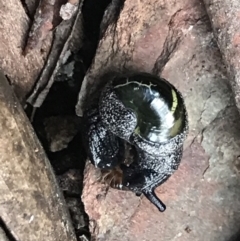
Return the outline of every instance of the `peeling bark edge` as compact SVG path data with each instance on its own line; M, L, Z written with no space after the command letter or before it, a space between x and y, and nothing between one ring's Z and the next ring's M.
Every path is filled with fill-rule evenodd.
M27 103L31 104L34 107L39 108L44 101L50 89L54 82L55 77L64 61L64 56L65 56L71 53L69 51L72 39L72 38L75 33L74 31L81 18L81 8L84 1L80 1L78 5L78 10L71 19L63 21L57 28L48 58L42 71L38 79L35 84L35 85L31 94L27 99ZM65 30L65 36L62 36L60 32ZM60 46L59 41L61 44Z

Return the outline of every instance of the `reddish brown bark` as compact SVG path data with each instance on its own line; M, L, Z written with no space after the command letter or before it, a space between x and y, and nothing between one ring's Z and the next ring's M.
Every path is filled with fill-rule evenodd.
M31 52L28 56L24 57L22 54L22 49L26 40L26 36L30 25L29 19L20 1L16 0L4 1L6 0L0 0L0 13L1 17L0 22L0 37L1 41L0 48L0 67L4 73L4 74L8 76L14 88L15 92L23 104L26 96L32 88L43 66L49 50L50 46L50 41L45 43L44 52L39 53L39 50Z

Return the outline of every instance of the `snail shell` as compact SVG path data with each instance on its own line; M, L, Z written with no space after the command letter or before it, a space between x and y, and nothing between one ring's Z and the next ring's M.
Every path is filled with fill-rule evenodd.
M187 128L187 115L183 99L180 93L175 87L165 80L149 74L143 73L131 76L113 79L104 89L101 96L99 104L99 109L101 118L106 128L119 137L132 143L150 154L153 154L159 156L167 152L171 153L175 146L183 140L186 134Z
M114 168L118 165L121 169L123 174L121 185L128 188L137 194L144 193L147 198L161 211L165 211L165 206L155 194L154 189L168 179L171 175L178 167L181 160L183 148L183 143L186 137L188 129L187 113L182 96L178 90L166 80L150 74L144 73L138 73L131 75L111 78L103 89L97 103L86 111L85 118L88 124L87 129L87 134L89 146L90 159L94 165L100 168ZM124 141L135 148L135 157L133 162L128 166L124 164Z

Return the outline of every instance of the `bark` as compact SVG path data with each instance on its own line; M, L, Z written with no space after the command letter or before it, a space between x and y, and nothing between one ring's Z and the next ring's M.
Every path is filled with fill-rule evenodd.
M27 100L28 103L35 107L39 107L41 106L54 82L56 77L59 73L61 68L67 61L71 53L75 53L79 50L82 45L83 36L82 25L82 16L81 11L82 1L73 1L76 2L72 5L69 0L68 4L74 6L74 11L70 13L67 19L62 21L56 29L54 35L54 40L52 44L51 49L49 53L48 58L42 71L37 81L33 91ZM38 39L38 34L42 35L46 29L44 27L46 23L45 20L49 22L49 19L44 19L43 24L37 29L33 29L35 37L35 40ZM60 13L64 14L64 10L66 15L67 11L63 8L67 6L63 4ZM52 10L56 11L55 7L54 5ZM30 34L29 40L31 43L31 36Z
M210 18L214 33L217 40L218 45L221 52L224 60L227 67L229 77L229 81L232 87L234 94L237 107L240 112L240 64L239 60L240 52L240 32L239 28L240 14L240 5L238 0L232 0L228 1L220 0L219 1L213 0L204 0L205 6Z
M238 211L240 190L239 175L239 156L240 138L239 116L233 101L232 95L226 75L225 67L222 63L221 55L214 39L209 20L203 4L198 0L164 1L152 1L148 0L138 1L126 0L119 16L103 23L104 27L95 58L84 79L76 108L78 115L82 115L84 109L100 88L106 81L106 76L112 72L144 71L161 75L172 83L183 93L188 111L190 124L190 131L185 146L184 155L179 170L165 183L157 189L157 194L167 206L167 210L163 213L159 213L151 203L143 197L136 197L133 193L111 189L98 182L99 178L98 174L93 166L89 164L85 171L84 188L82 197L91 222L90 226L93 237L97 240L111 241L115 240L128 241L140 240L159 241L171 240L198 241L204 240L223 241L229 240L239 229L240 216ZM109 16L106 11L105 17Z
M0 167L0 217L4 225L15 240L33 241L34 240L49 240L53 241L67 240L72 241L76 240L70 221L69 215L66 209L64 200L60 191L51 166L31 126L11 88L7 82L6 78L1 73L0 78L0 127L1 131L0 142Z
M4 72L5 75L7 75L14 87L15 92L22 103L24 103L26 96L32 88L41 70L48 53L50 47L51 35L45 42L43 50L41 53L37 50L32 51L28 56L24 57L22 54L22 49L26 41L25 35L26 37L30 26L30 22L28 17L21 3L21 1L17 0L11 0L7 1L3 0L0 0L0 13L1 17L0 22L0 37L1 41L0 48L0 67Z

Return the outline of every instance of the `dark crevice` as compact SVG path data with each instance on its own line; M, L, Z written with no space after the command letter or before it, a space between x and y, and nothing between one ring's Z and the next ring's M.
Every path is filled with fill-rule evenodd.
M79 53L82 57L83 61L85 64L86 68L90 68L89 67L96 52L97 47L99 40L100 32L100 28L103 16L104 16L105 11L109 5L112 1L113 0L85 0L82 7L83 24L84 32L85 36L83 46L80 51Z
M88 217L84 212L84 206L81 200L83 174L86 157L86 153L84 149L84 144L82 140L82 122L81 118L76 116L75 109L82 81L95 55L99 40L102 27L101 28L102 19L111 16L108 21L104 22L104 28L107 28L107 23L109 24L117 20L124 2L124 0L84 0L82 8L84 42L79 52L72 54L66 62L65 66L74 63L74 66L72 75L67 75L60 71L56 78L54 83L41 107L36 110L32 123L37 135L41 142L45 150L56 175L63 192L72 220L78 241L82 235L86 237L90 240L90 235L88 226L89 222ZM50 144L51 137L46 128L46 121L53 117L63 121L65 116L72 117L78 124L77 132L70 142L66 140L68 147L55 152L51 151ZM33 109L29 105L26 111L30 118ZM59 129L63 127L57 121L51 124L55 127L59 125ZM71 170L75 170L76 176L71 180ZM67 132L67 126L73 124L70 120L65 127ZM84 216L84 224L82 222L83 218ZM114 2L114 6L110 5ZM66 138L60 136L59 138ZM108 12L106 13L106 8Z
M83 23L84 32L85 36L83 46L79 52L87 69L89 68L95 55L96 51L99 41L103 36L108 26L116 22L124 5L125 0L85 0L82 7Z
M7 226L3 219L0 217L0 228L2 228L5 233L7 238L8 238L9 241L17 241L14 237L10 230Z
M227 241L239 241L240 239L240 230L230 238L231 239Z
M103 16L105 11L108 6L112 1L113 0L101 0L103 1L95 0L85 0L82 7L82 12L84 23L85 36L91 41L97 42L96 41L98 38L100 31L100 27Z
M26 0L20 0L21 3L25 11L25 12L29 19L33 21L33 17L34 19L33 14L34 13L31 14L28 6L26 2Z
M112 0L112 2L111 4L105 13L105 14L102 21L101 25L99 38L101 39L103 37L106 30L108 26L116 23L124 6L125 0Z
M157 59L153 68L152 73L160 76L164 68L174 53L177 49L181 41L183 34L181 30L176 24L178 15L181 14L182 9L180 9L172 16L168 24L169 30L168 29L168 34L165 40L162 52L161 53Z
M153 71L152 69L153 74L160 75L161 75L162 72L164 68L178 47L181 40L181 36L178 35L178 33L170 30L166 39L164 43L163 49L161 53L157 59L154 66Z

